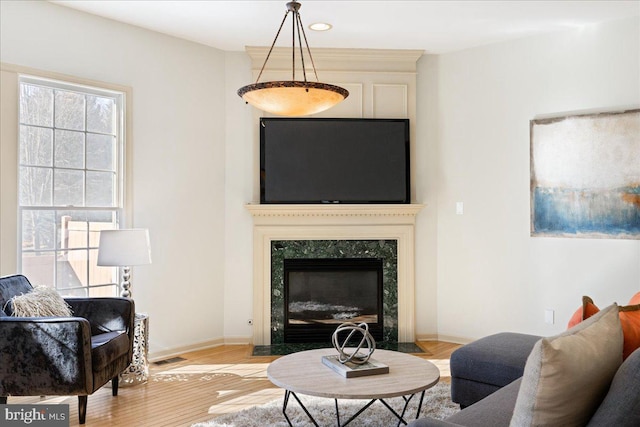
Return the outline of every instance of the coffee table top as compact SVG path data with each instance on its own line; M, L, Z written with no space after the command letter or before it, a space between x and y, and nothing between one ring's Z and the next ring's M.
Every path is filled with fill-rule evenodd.
M333 347L299 352L284 356L271 363L267 370L268 377L273 384L290 391L308 395L338 399L379 399L410 395L427 389L435 385L439 380L440 376L438 368L431 362L409 354L386 350L376 349L372 358L389 366L390 373L352 378L345 378L322 363L321 357L327 355L335 355L336 351Z

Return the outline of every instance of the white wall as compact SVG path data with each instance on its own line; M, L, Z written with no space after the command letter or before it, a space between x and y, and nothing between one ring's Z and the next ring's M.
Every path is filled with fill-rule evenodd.
M46 2L3 2L0 11L0 61L130 87L133 93L131 125L132 131L130 164L132 172L130 177L133 220L127 226L150 228L153 265L133 268L133 294L138 310L150 314L150 349L152 354L221 339L223 335L225 248L224 198L225 194L225 54L215 49L72 10ZM17 160L2 158L3 163Z
M437 249L428 253L437 255L437 270L424 273L437 275L436 281L421 276L428 286L419 290L420 298L437 298L437 330L440 337L473 338L508 330L547 335L564 330L571 314L581 303L581 295L590 295L601 308L615 302L625 304L639 288L640 266L640 241L604 239L534 238L529 235L529 121L538 116L588 110L602 111L640 105L640 20L634 18L550 35L524 39L444 55L423 57L419 64L418 142L427 146L424 175L419 184L433 193L425 197L436 202L437 217L429 217L427 231L437 227ZM555 309L556 323L550 326L544 322L544 308ZM464 216L455 215L456 201L464 202ZM423 322L418 327L430 332L433 325Z
M226 132L225 231L225 253L224 334L227 342L248 342L252 335L252 329L247 320L252 319L253 285L253 240L252 219L244 205L254 200L259 200L259 194L254 195L258 181L255 172L258 168L259 149L256 143L258 127L253 122L254 108L246 104L236 93L237 89L253 81L250 58L244 53L226 53L226 91L227 115Z

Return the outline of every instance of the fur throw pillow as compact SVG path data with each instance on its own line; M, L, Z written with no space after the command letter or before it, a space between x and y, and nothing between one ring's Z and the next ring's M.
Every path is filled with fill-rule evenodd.
M37 286L31 292L24 294L15 296L9 301L12 309L12 316L17 317L71 317L72 313L71 308L58 293L56 290L45 286Z

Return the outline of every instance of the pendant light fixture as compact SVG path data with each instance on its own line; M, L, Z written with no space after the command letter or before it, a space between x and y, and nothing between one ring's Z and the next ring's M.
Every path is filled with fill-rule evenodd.
M293 116L301 116L313 114L329 109L345 99L350 94L347 90L338 86L319 82L317 73L309 47L300 16L299 11L301 4L295 1L286 3L287 10L255 83L240 88L237 93L248 103L262 110L276 115ZM271 81L258 83L289 13L293 13L292 38L292 81ZM308 56L310 60L317 82L307 81L301 34L304 39ZM302 67L303 81L295 80L296 52L296 37L298 38L299 54Z

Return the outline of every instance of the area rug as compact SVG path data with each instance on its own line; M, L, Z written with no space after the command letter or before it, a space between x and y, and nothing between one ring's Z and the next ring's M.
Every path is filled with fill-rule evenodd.
M191 427L287 427L288 424L282 413L282 398L263 405L253 407L234 413L226 414L207 422L195 424ZM450 384L440 383L426 391L420 417L429 417L443 419L459 411L459 406L450 400ZM377 401L357 417L349 426L357 427L374 426L396 426L398 421L388 409L381 403ZM332 426L336 425L335 405L334 400L301 395L299 397L320 426ZM291 397L287 409L287 414L294 426L309 426L313 425L293 397ZM343 423L368 402L363 400L339 400L341 423ZM405 402L402 398L385 399L399 414ZM414 419L419 395L415 395L409 406L407 420Z

